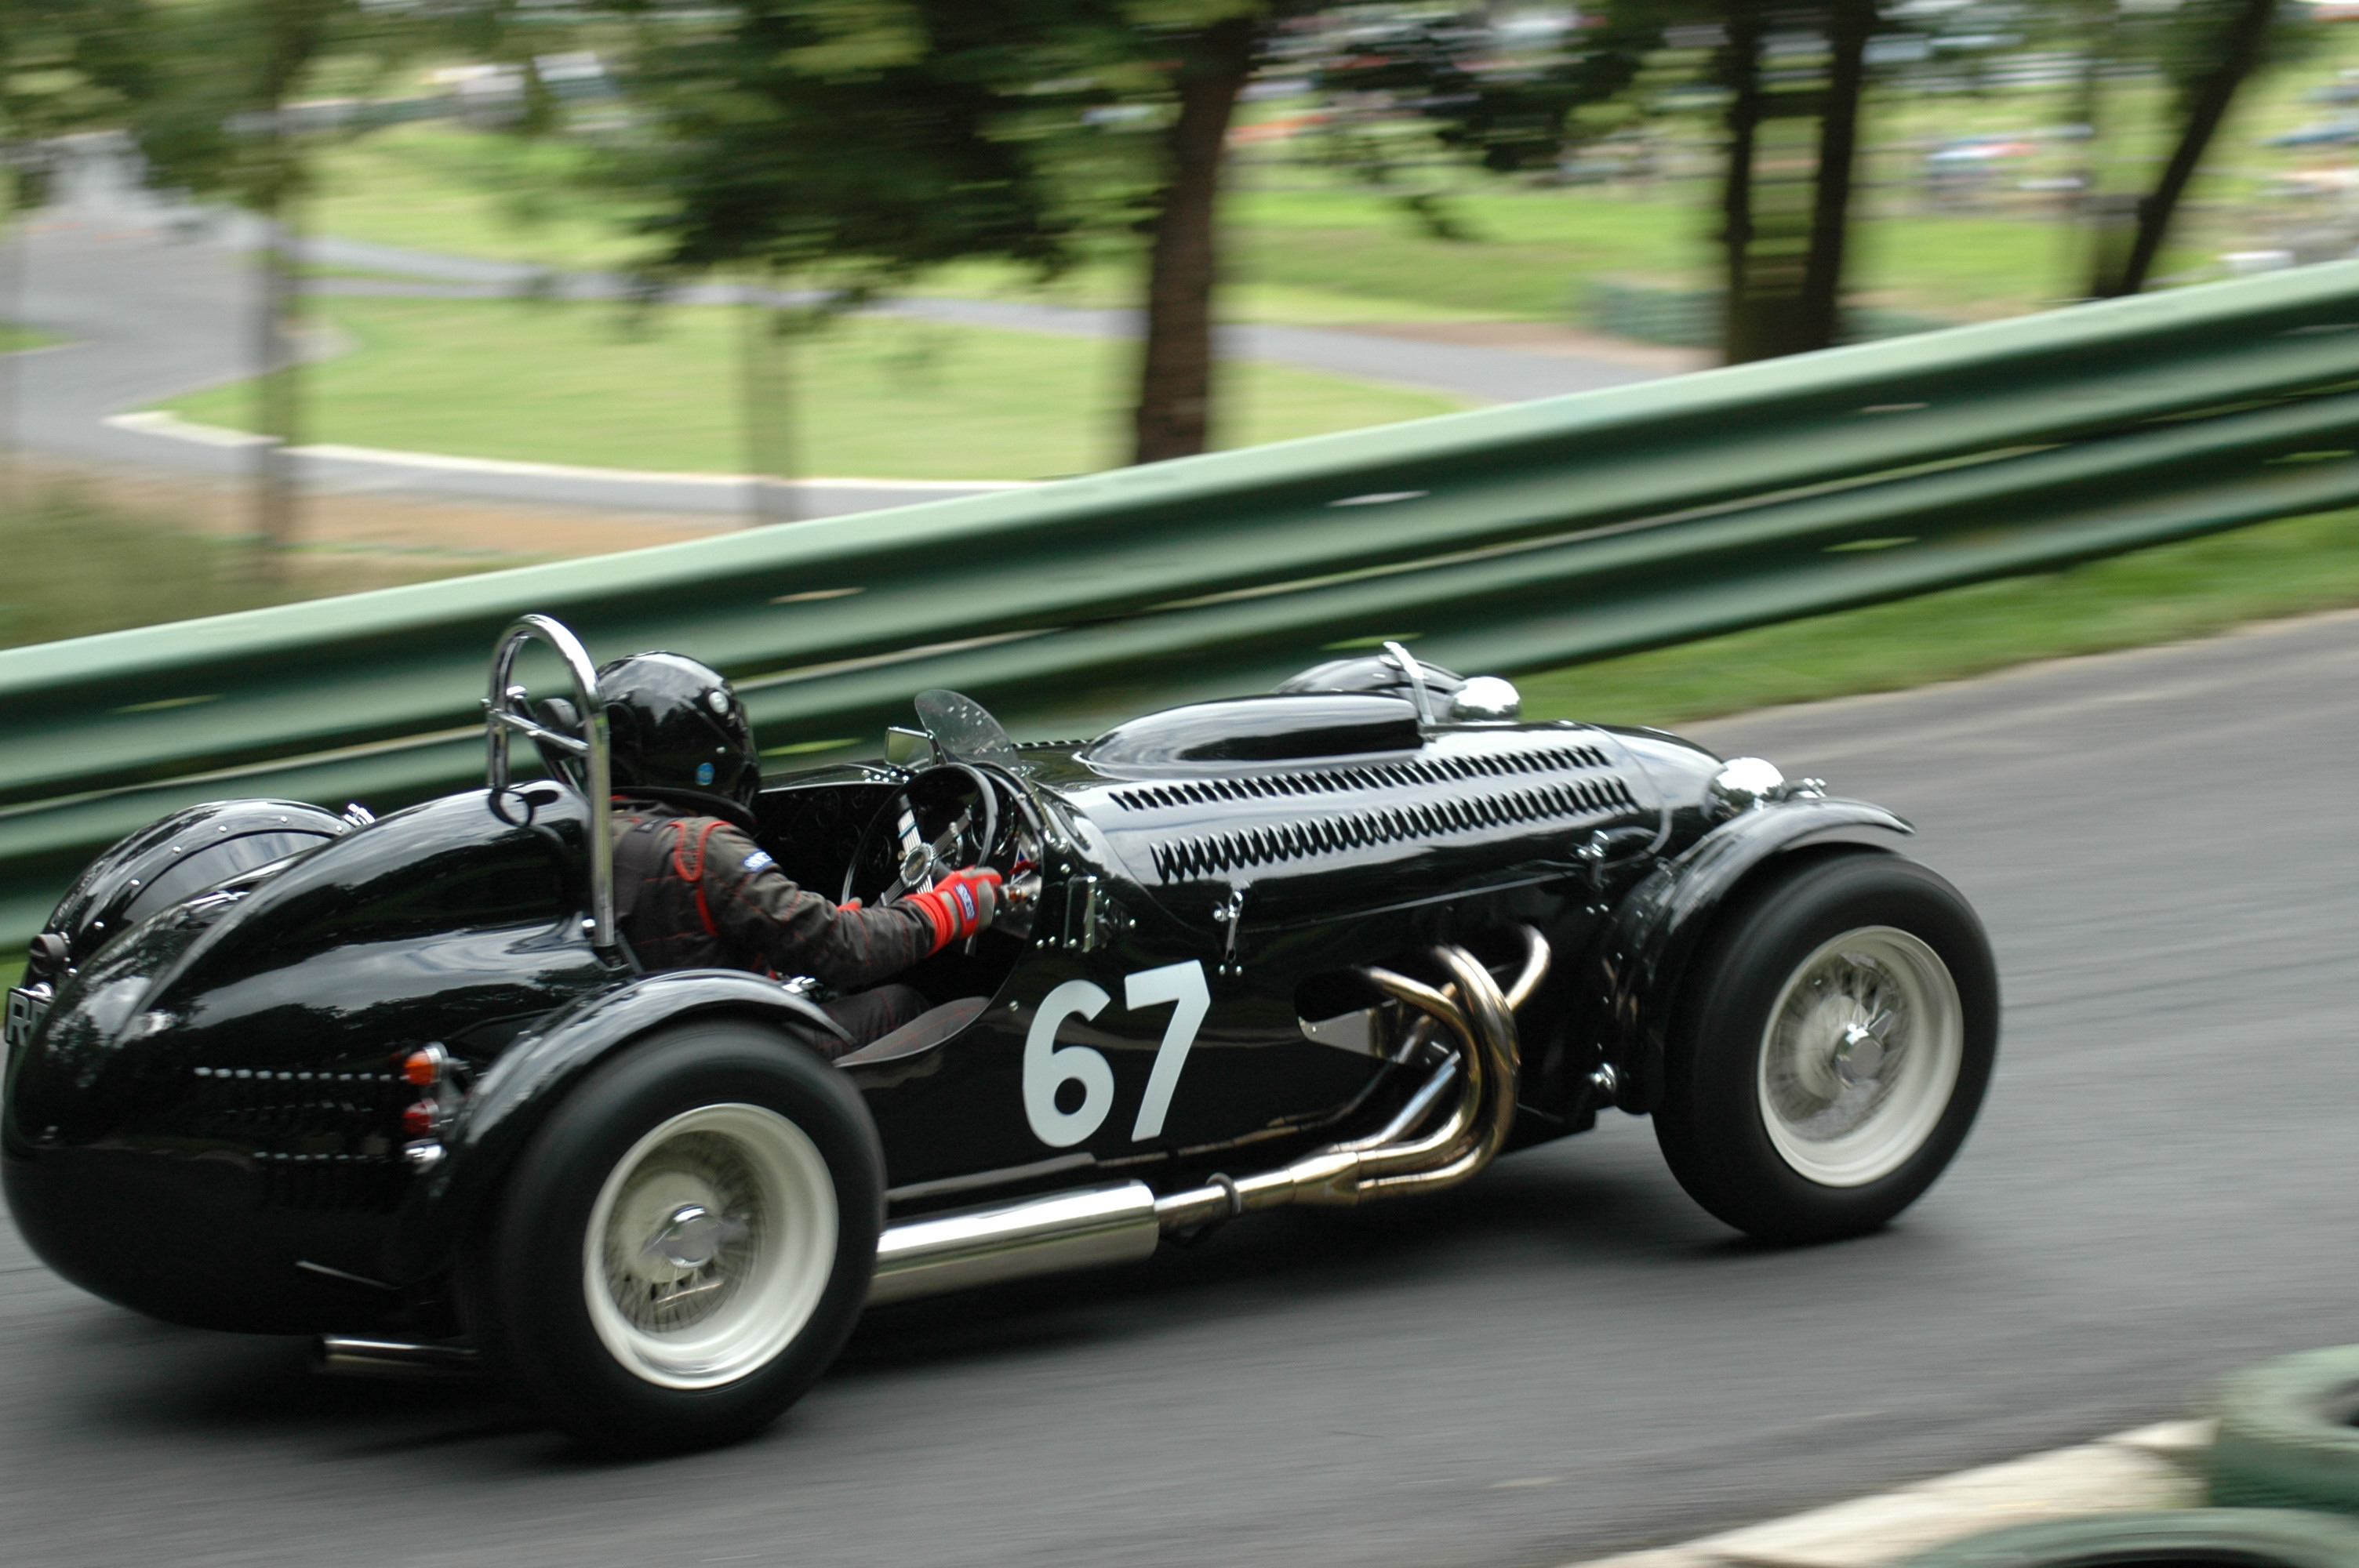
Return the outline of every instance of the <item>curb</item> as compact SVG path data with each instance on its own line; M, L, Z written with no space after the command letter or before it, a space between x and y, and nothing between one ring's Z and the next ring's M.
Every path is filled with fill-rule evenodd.
M957 494L1038 487L1039 481L886 479L850 477L773 478L744 474L631 470L386 449L332 443L313 443L287 449L288 455L434 471L592 481L613 483L658 483L738 489L756 481L790 488L854 487ZM111 428L213 447L243 449L271 445L270 438L255 433L186 420L168 411L153 410L108 416L103 422Z
M2199 1506L2204 1500L2201 1467L2214 1428L2212 1422L2190 1420L2141 1427L2086 1444L1959 1473L1680 1544L1583 1562L1579 1568L1875 1568L1984 1530L2069 1516Z

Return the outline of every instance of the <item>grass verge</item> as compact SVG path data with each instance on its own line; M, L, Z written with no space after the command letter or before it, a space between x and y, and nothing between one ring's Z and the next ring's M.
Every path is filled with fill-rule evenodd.
M634 318L611 304L327 298L321 311L357 343L353 351L308 370L312 440L478 457L682 471L740 471L746 466L738 400L740 315L723 307L669 307ZM863 317L838 323L788 349L794 385L787 417L797 470L806 474L924 479L1029 479L1091 471L1122 460L1133 344ZM1450 412L1464 405L1445 396L1264 364L1223 366L1222 446L1245 446ZM168 408L200 422L240 427L251 416L251 391L234 384L171 401Z
M2040 659L2184 640L2236 624L2359 604L2359 510L2271 523L2082 565L2060 572L2000 580L1520 677L1528 718L1666 725L1776 705L1922 686Z
M582 183L594 154L576 144L470 130L448 124L419 124L390 128L349 142L325 154L320 162L321 191L313 219L319 232L371 243L520 262L565 270L627 268L649 255L652 243L632 230L633 210Z
M56 335L0 321L0 353L47 346L62 341Z
M10 565L0 592L0 647L23 645L488 569L515 563L505 558L387 560L299 552L279 557L266 576L251 540L188 533L97 499L73 484L23 484L18 503L0 514L0 554Z
M1578 311L1590 279L1620 275L1701 287L1716 276L1712 180L1684 177L1641 188L1529 188L1445 165L1413 171L1401 189L1433 197L1458 239L1440 239L1396 190L1368 189L1336 172L1298 164L1242 164L1223 211L1224 277L1218 305L1225 319L1313 325L1348 320L1567 319ZM379 131L325 155L318 221L321 233L570 270L630 267L657 248L632 226L641 214L582 182L584 149L435 124ZM2028 311L2079 291L2083 248L2058 208L1923 212L1910 192L1919 150L1891 170L1894 192L1856 223L1851 287L1884 304L1938 316L1988 317ZM1049 299L1134 305L1144 276L1137 246L1103 239L1089 260L1046 291ZM1031 296L1039 286L1012 268L967 264L920 279L923 293ZM2201 249L2172 255L2165 272L2202 260Z

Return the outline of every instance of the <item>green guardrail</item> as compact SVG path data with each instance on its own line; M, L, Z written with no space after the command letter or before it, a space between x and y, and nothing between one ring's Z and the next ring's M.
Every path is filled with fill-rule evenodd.
M600 656L666 645L705 658L735 678L777 767L828 741L874 741L925 686L968 690L1026 734L1079 734L1152 706L1266 687L1343 644L1397 636L1450 667L1513 674L1966 583L2359 500L2359 263L2329 265L1590 394L1093 476L1041 487L0 652L0 944L24 940L78 868L113 839L184 803L249 794L392 807L466 784L481 767L477 707L493 639L516 613L538 609L571 623Z

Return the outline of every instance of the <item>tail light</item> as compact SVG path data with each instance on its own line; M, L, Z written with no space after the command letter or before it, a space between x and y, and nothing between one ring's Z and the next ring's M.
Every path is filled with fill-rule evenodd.
M405 1138L404 1155L415 1168L423 1170L439 1163L446 1152L440 1138L455 1116L460 1097L457 1086L451 1081L451 1058L444 1044L433 1042L405 1054L398 1065L403 1080L426 1093L402 1109L401 1119Z

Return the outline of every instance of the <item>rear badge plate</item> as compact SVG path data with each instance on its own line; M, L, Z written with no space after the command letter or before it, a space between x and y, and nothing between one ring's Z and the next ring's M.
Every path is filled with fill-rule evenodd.
M6 994L5 1036L0 1038L0 1071L5 1071L5 1066L18 1048L28 1043L35 1028L48 1011L53 994L46 985L37 988L11 988Z

